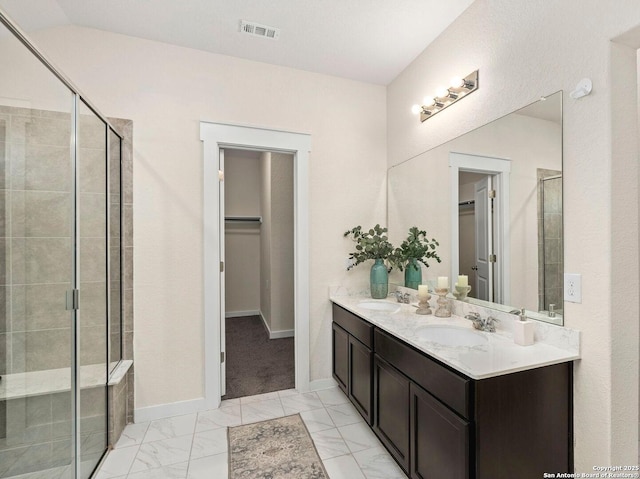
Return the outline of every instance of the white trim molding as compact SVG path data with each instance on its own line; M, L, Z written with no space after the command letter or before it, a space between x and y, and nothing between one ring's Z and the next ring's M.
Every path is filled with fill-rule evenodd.
M257 316L262 314L259 310L251 310L249 311L229 311L225 312L225 318L235 318L253 316Z
M283 330L278 330L272 331L267 321L262 312L260 312L259 315L269 338L270 339L278 339L291 337L295 337L295 329Z
M290 153L294 156L294 269L295 388L300 392L309 391L309 352L310 348L309 315L309 157L311 146L311 135L244 126L201 121L200 126L200 138L203 142L204 219L203 230L204 252L204 296L205 402L208 409L219 407L221 400L220 324L219 269L220 256L219 247L219 198L218 161L220 149L230 148L260 151L270 151Z

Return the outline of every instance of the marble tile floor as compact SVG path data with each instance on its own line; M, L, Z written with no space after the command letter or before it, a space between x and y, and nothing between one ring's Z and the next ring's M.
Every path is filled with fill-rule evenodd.
M320 456L331 479L405 479L406 477L338 387L304 394L288 390L223 401L220 409L142 423L128 425L116 446L109 454L95 477L99 479L227 479L228 475L226 428L233 426L299 413L307 426Z

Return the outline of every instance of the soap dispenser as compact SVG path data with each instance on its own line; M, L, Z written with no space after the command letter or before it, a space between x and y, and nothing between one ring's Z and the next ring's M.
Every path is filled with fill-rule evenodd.
M524 346L528 346L534 343L535 324L533 321L527 320L525 310L526 309L522 308L519 315L519 320L515 322L513 328L513 332L514 342L519 345Z

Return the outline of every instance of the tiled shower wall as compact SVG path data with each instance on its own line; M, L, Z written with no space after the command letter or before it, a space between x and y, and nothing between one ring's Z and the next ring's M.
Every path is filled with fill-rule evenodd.
M2 233L4 244L0 251L3 261L0 271L2 314L0 327L3 334L6 362L0 362L0 374L8 374L68 367L70 363L70 314L65 308L65 291L70 288L71 271L69 261L71 250L71 235L70 210L71 203L70 147L71 119L68 113L48 112L0 106L0 154L4 155L1 172Z
M563 300L563 232L562 173L562 171L538 169L538 251L539 311L549 311L549 304L554 304L557 311L561 311ZM541 181L542 179L556 176L560 176L560 178Z
M71 270L71 179L70 146L71 120L69 113L0 106L0 237L4 243L0 248L0 375L68 368L71 362L71 317L65 306L65 291L70 288ZM105 150L103 126L91 116L81 114L79 129L80 164L81 332L80 360L82 365L104 363L105 329L105 220L104 160ZM70 391L0 401L0 477L7 477L67 464L71 455L71 402ZM124 235L123 331L124 335L123 359L133 359L132 184L132 123L125 120L112 120L112 124L125 138L123 145L123 230L113 229L118 218L112 216L112 235ZM81 427L85 453L102 454L105 416L104 388L86 388L81 391ZM133 401L133 368L124 380L110 389L110 438L118 437L125 424L132 421ZM111 334L111 353L119 359L119 316L115 314ZM117 312L121 289L114 281L111 286L112 309ZM119 196L113 188L118 180L114 175L115 168L111 173L111 206L118 206ZM112 249L111 268L114 279L119 273L118 262Z
M133 360L133 339L134 329L133 306L133 149L132 145L133 137L133 125L131 120L110 118L109 121L122 137L122 204L123 268L122 288L123 302L123 318L122 329L123 339L122 360ZM134 400L134 366L131 366L126 376L119 384L111 386L109 391L110 409L110 444L114 444L120 436L125 425L133 422ZM116 307L117 290L117 284L112 284L112 309ZM117 335L114 322L112 320L112 351ZM116 230L114 223L117 219L112 216L112 231ZM117 173L112 170L111 178L115 177ZM112 201L117 202L118 198L112 197ZM115 151L112 141L111 152ZM114 256L112 251L112 261Z

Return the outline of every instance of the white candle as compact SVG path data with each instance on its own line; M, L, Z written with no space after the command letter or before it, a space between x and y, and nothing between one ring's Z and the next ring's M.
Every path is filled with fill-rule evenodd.
M449 287L448 277L440 276L437 279L437 285L438 289L445 289Z
M458 277L458 281L457 285L460 286L464 286L464 287L468 286L468 276L466 275L459 275Z
M418 297L421 299L426 299L428 296L428 285L418 285Z

